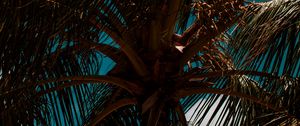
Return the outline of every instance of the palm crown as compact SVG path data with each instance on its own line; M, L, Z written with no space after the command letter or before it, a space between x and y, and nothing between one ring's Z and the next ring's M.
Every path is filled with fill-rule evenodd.
M287 125L292 124L297 126L300 118L299 98L298 94L300 90L299 80L300 54L299 32L300 0L274 1L260 4L252 3L241 0L132 0L60 0L12 0L5 0L1 3L0 34L1 43L0 50L0 107L1 111L0 122L4 125L19 125L23 124L36 125L146 125L187 125L187 121L196 124L235 125L271 125L276 124ZM184 114L190 110L194 111L191 118L186 118Z

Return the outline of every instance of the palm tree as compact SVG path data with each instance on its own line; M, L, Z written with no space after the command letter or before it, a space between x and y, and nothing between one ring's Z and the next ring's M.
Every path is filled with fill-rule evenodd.
M0 124L5 125L146 125L150 126L159 125L187 125L187 121L194 124L229 125L299 125L300 113L299 82L300 70L300 44L299 40L300 32L300 0L275 0L271 2L257 4L238 0L78 0L5 0L0 3L1 7L0 12L0 63ZM184 114L193 110L191 118L186 118Z

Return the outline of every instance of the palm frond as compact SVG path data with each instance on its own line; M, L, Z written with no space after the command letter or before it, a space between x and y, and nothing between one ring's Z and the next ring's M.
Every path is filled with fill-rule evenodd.
M299 63L299 50L298 52L299 44L299 1L280 1L276 0L269 3L265 3L263 6L255 7L256 14L250 11L248 15L244 17L246 25L239 24L240 29L238 28L234 33L230 47L232 47L231 54L236 60L235 62L237 67L240 67L244 69L248 69L262 71L284 75L284 74L296 77L298 73L293 70L296 70Z
M197 104L202 107L198 109L197 108L191 121L196 124L207 123L217 125L263 125L286 124L294 121L294 125L298 124L299 116L299 109L293 106L299 102L295 96L299 89L299 74L298 70L299 60L298 54L299 34L299 1L274 1L260 5L252 5L242 17L243 21L239 22L238 26L226 43L222 43L218 48L225 56L233 58L225 58L228 64L231 62L230 66L222 68L220 76L214 79L205 78L209 76L198 77L190 80L195 81L200 85L208 81L214 85L206 89L193 86L186 92L191 95L194 90L202 95L195 95L182 99L182 104L186 107L186 111L190 109L196 102L194 101L201 100ZM189 69L188 76L193 75L199 75L211 71L216 71L211 67L204 67L213 65L206 65L203 63L209 59L214 59L210 64L214 62L223 63L217 60L216 55L212 55L213 58L200 58L205 56L205 50L201 50L199 56L194 56L194 66ZM249 73L238 72L229 77L225 77L227 73L236 70L249 70ZM250 75L258 72L267 74L267 76L261 75ZM212 76L218 76L218 74L213 72ZM210 95L205 93L220 94L218 95ZM197 61L201 65L196 65ZM199 66L202 72L196 66ZM251 100L251 97L256 98ZM225 96L227 94L230 96Z
M186 121L198 124L233 125L252 125L295 124L299 122L300 115L299 106L299 70L300 66L299 41L299 1L276 1L260 4L254 4L238 0L217 0L213 1L199 0L194 1L190 0L87 0L80 1L33 0L5 0L0 3L0 119L1 125L152 125L187 125ZM186 118L183 113L191 110L196 104L196 108L191 118ZM176 45L183 46L183 50L177 51ZM229 29L233 34L223 33ZM232 27L236 27L232 32Z

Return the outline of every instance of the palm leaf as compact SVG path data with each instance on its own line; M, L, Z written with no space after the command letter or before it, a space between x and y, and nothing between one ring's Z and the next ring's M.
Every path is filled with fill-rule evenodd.
M242 1L224 0L207 1L175 0L131 0L124 1L118 0L50 1L34 1L6 0L0 3L0 44L0 108L1 112L0 123L4 125L153 125L185 125L188 120L196 124L237 125L250 125L297 124L299 119L299 100L298 96L299 88L299 34L299 1L277 1L261 4L254 4ZM196 105L192 119L185 118L184 113ZM233 26L236 27L232 34L223 33ZM181 52L177 50L177 44L184 48Z
M298 79L299 75L298 68L299 62L298 53L299 31L298 23L299 17L299 1L273 1L265 4L255 5L245 13L241 22L229 38L226 43L221 42L221 47L217 47L225 54L232 58L226 60L233 62L230 68L239 71L228 78L223 79L215 77L218 81L214 83L213 89L186 89L188 93L192 94L197 93L203 93L224 94L222 95L214 95L208 96L204 94L202 95L185 98L183 104L190 108L196 102L189 102L199 99L201 108L196 110L192 122L199 125L209 119L208 123L218 125L261 125L288 124L284 122L296 125L298 119L299 111L297 107L292 107L299 101L295 97L299 89L299 83ZM194 80L203 80L198 83L205 83L208 76L201 76L202 73L197 73L201 79L191 79ZM233 70L221 70L222 77ZM206 59L202 55L198 61L204 64ZM209 110L213 111L211 117L207 117ZM267 76L256 73L258 72L265 72ZM218 76L218 73L212 72L211 75ZM248 74L256 74L254 77ZM219 61L212 61L213 62L223 63ZM225 96L228 92L230 97ZM251 70L247 72L242 70ZM217 103L216 99L220 100ZM213 57L214 60L218 58ZM213 70L211 67L209 70Z

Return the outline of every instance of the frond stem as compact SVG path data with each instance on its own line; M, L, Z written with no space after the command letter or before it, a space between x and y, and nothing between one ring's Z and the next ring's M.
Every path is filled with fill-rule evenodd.
M128 91L129 93L134 94L141 94L143 90L143 88L134 83L121 79L116 77L104 76L71 76L69 77L64 77L52 79L40 81L35 84L38 85L43 85L47 83L59 82L64 81L77 81L89 83L107 83L115 85L120 87ZM62 88L71 86L76 85L77 85L76 83L72 84L72 83L69 85L60 85L63 87L56 87L58 88Z
M99 22L95 22L97 21L95 19L91 19L90 22L94 24L98 29L102 29L105 32L117 43L118 43L121 49L125 54L128 58L132 64L132 65L139 76L140 75L142 77L146 77L148 75L148 71L146 66L145 64L134 50L118 35L107 27L108 26L103 25Z
M208 78L221 77L225 76L240 75L251 75L265 77L271 78L280 79L280 76L276 76L276 75L270 73L254 71L244 70L227 70L225 71L218 71L205 73L197 75L189 75L185 76L185 78L189 78L191 81L191 79L204 78Z

